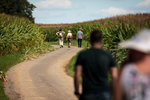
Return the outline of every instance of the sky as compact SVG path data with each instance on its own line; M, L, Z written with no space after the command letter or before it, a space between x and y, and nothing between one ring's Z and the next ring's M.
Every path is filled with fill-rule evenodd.
M71 23L75 23L79 22L95 20L119 15L131 14L140 13L150 13L150 0L28 0L28 1L36 6L36 7L33 12L33 17L35 17L35 23L52 24Z

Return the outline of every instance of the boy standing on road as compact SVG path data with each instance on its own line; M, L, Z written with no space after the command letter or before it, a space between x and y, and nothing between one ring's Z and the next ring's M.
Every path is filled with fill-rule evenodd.
M112 79L113 90L115 90L116 86L116 83L118 79L118 72L116 67L115 62L112 56L107 52L101 49L102 39L102 33L99 31L93 31L92 33L91 31L90 42L92 46L90 49L84 51L79 54L75 65L75 75L74 79L75 93L74 93L79 99L80 100L111 100L112 97L110 91L111 91L110 85L108 79L108 71L112 72L111 73ZM80 95L79 91L79 87L81 75L82 75L83 80L82 83L82 94ZM114 91L115 96L114 94L113 97L117 97Z
M59 40L60 48L63 48L63 35L66 33L61 30L63 29L60 29L59 32L56 33L57 36L59 36Z
M83 36L83 31L82 33L81 28L79 28L79 31L77 33L77 37L76 38L78 41L78 47L80 47L81 48Z

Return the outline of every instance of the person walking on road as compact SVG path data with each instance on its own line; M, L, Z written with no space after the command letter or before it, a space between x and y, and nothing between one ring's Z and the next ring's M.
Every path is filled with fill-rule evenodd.
M77 37L76 38L78 41L78 47L82 48L81 47L83 38L83 31L82 33L81 28L79 28L79 31L77 33Z
M68 40L68 48L72 47L71 46L71 42L73 38L73 36L70 30L69 30L67 35L66 40Z
M115 62L111 54L101 49L102 39L102 33L99 31L96 30L91 32L90 41L90 42L92 46L91 48L84 51L80 52L77 58L75 66L75 71L74 82L75 90L74 94L78 97L79 100L112 100L112 97L114 97L115 99L116 95L115 93L116 83L118 79L118 70L117 70ZM111 79L114 93L113 96L112 96L110 91L111 91L110 85L108 79L108 71L112 72L111 73L112 79ZM82 94L80 94L79 90L79 86L81 77L82 74ZM115 100L114 98L113 100Z
M61 30L63 29L60 29L59 32L56 33L56 34L59 38L60 49L61 48L63 48L63 35L66 33Z

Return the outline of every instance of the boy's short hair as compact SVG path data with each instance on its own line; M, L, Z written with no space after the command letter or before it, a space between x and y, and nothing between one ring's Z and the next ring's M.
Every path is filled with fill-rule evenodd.
M62 31L62 29L59 29L59 31Z
M90 38L91 44L92 44L96 43L101 42L102 38L102 32L98 30L95 30L91 32Z

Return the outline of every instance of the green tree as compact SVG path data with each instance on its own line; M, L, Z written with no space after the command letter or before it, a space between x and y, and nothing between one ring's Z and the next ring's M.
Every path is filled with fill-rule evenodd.
M26 17L27 18L34 23L34 17L32 16L32 12L36 6L28 2L28 0L0 0L0 13L5 13L10 15L14 15L22 17Z

